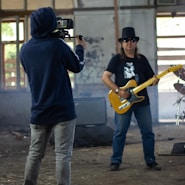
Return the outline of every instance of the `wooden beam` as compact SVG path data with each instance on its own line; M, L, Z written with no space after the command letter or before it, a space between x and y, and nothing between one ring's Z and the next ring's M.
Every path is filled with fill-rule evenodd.
M0 18L3 18L15 16L23 17L31 15L32 12L36 10L0 10ZM73 9L56 9L58 10L54 10L56 14L56 15L63 14L63 15L70 14L70 15L73 14Z
M157 38L163 38L161 39L165 38L164 39L172 38L176 39L174 38L185 38L185 35L166 35L168 36L164 35L162 36L157 36Z
M185 48L157 48L158 51L170 51L168 52L173 51L180 51L185 50Z
M118 41L119 35L119 23L118 8L118 2L117 1L119 0L114 0L114 19L115 33L115 37L116 51L118 54L119 50L119 45Z
M185 61L185 55L181 55L177 56L158 56L158 60L181 60Z

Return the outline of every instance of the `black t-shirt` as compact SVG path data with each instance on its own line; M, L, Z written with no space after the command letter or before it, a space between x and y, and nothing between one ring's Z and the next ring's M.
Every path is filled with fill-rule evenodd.
M114 74L115 76L115 83L120 87L125 86L129 80L134 79L137 83L137 85L139 85L145 82L151 78L153 77L154 73L148 61L144 55L140 55L140 57L138 58L130 58L122 59L120 58L120 54L116 54L118 55L113 56L108 65L106 71L108 71ZM147 91L147 89L145 88L136 94L139 96L144 96L145 98L143 101L136 104L135 105L139 104L140 105L147 105L150 103Z

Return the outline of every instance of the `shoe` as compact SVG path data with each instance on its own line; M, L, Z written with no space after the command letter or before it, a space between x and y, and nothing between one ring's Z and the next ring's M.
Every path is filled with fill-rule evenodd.
M155 162L153 162L148 164L147 165L150 170L159 171L161 170L161 167L157 165L159 164Z
M110 171L119 171L120 169L120 164L118 163L111 163L109 167L110 169Z

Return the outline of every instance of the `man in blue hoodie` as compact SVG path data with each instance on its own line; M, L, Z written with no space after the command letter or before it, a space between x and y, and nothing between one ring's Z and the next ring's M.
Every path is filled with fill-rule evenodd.
M80 72L83 68L84 64L84 55L85 41L81 40L77 37L76 42L76 47L75 52L60 38L52 37L51 33L57 29L57 23L56 16L52 8L48 7L44 7L33 12L30 17L31 25L31 34L32 38L22 46L20 53L20 59L23 67L27 75L30 87L32 101L30 126L31 130L31 141L25 167L24 181L23 185L36 185L39 173L40 165L45 153L48 140L53 128L55 140L56 168L56 175L57 185L70 185L71 177L71 162L76 120L76 115L70 80L68 73L68 71L76 73Z

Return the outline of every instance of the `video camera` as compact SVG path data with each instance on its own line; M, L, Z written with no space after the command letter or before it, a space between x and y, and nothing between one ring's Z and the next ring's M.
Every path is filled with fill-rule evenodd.
M56 17L57 21L57 27L58 33L58 37L63 39L67 37L68 38L72 38L69 33L68 31L69 29L73 29L73 21L72 19L68 19L60 17Z
M56 29L52 34L53 37L56 37L64 39L67 38L71 39L72 38L77 38L75 37L70 35L68 30L71 29L75 28L73 26L73 21L72 19L68 19L60 17L56 17L57 21L57 27ZM83 36L81 34L80 36L79 34L79 38L81 41Z
M62 30L67 29L72 29L73 27L73 20L71 19L65 19L61 17L57 17L57 28Z

